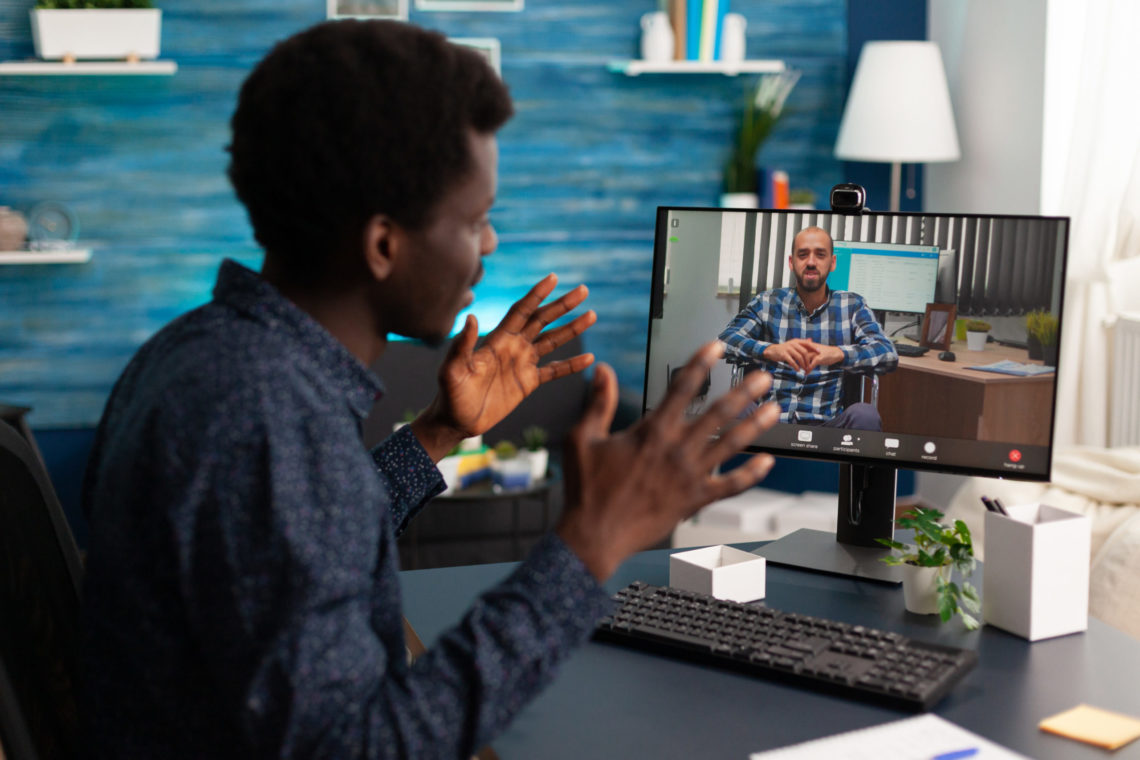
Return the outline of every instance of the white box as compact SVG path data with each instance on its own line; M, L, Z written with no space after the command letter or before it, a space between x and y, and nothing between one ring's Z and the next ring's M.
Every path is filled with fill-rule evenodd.
M985 555L982 602L984 622L1030 640L1035 641L1087 630L1090 556L1090 522L1087 517L1043 504L1007 506L1008 517L992 512L985 513Z
M675 553L669 557L670 577L670 586L679 589L708 594L720 599L741 602L747 602L763 598L766 593L766 560L761 556L723 545Z

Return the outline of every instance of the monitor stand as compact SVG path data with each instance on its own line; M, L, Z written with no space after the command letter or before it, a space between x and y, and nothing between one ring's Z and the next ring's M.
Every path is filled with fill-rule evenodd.
M874 540L879 537L892 538L894 534L894 518L897 471L891 467L841 464L840 469L840 486L838 500L838 520L836 533L807 529L800 529L753 551L773 564L782 565L893 584L902 584L901 568L886 565L879 560L891 551Z

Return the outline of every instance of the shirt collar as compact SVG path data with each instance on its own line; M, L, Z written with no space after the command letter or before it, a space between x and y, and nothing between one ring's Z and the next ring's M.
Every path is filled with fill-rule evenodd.
M814 311L809 313L805 303L800 296L796 287L788 288L791 292L793 302L798 310L803 314L809 317L813 317L829 307L836 291L832 290L829 286L825 285L827 292L827 297L823 303Z
M291 335L300 345L304 355L346 399L352 411L360 418L365 417L375 401L383 392L383 385L377 376L357 359L347 348L312 317L289 300L256 273L233 260L227 259L221 263L213 293L215 302L230 307L271 328Z

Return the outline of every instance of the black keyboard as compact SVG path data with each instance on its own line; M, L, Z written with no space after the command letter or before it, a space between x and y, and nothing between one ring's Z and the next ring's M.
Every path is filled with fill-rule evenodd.
M918 357L926 354L929 350L927 347L917 346L909 344L894 344L894 347L899 356L914 357Z
M616 607L612 615L602 620L593 636L597 639L726 667L767 678L911 710L929 710L976 664L977 656L973 651L917 641L896 633L773 609L760 604L746 604L721 600L707 595L635 582L615 594Z

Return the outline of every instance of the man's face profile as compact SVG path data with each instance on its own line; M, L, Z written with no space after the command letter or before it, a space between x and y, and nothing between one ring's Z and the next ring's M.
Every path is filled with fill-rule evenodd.
M836 263L833 252L830 236L820 228L809 228L800 232L794 239L792 252L789 258L789 264L796 279L798 289L802 292L813 293L825 286L827 277L835 268Z

